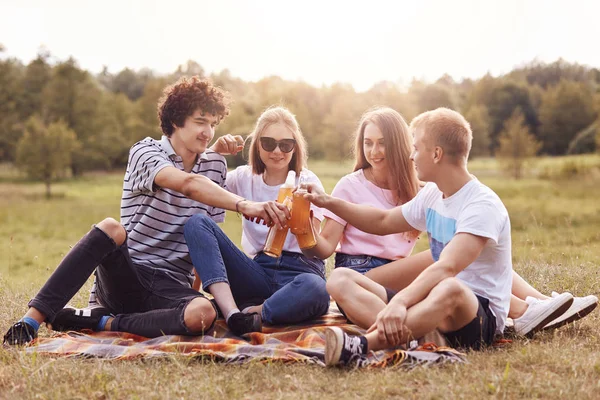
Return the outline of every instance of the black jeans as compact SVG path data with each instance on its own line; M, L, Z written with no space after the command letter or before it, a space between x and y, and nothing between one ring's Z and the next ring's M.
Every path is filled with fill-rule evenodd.
M47 321L52 322L57 312L64 307L83 285L96 269L97 279L96 295L100 303L116 315L111 324L111 330L128 332L148 337L155 337L168 334L193 335L201 334L204 332L190 332L184 322L184 312L186 307L193 299L204 296L190 287L186 287L171 278L164 272L134 265L130 257L126 243L118 247L113 240L101 230L95 227L73 247L29 305L46 315Z

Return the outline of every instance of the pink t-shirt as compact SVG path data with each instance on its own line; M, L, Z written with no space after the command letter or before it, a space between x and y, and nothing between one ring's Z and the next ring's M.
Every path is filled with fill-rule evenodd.
M409 256L416 243L416 239L408 239L405 234L401 233L380 236L366 233L357 229L330 211L323 208L324 216L345 226L342 238L336 251L352 255L368 255L393 260ZM390 209L395 207L393 192L389 190L380 188L366 179L362 169L341 178L332 191L332 196L357 204L369 205L381 209Z

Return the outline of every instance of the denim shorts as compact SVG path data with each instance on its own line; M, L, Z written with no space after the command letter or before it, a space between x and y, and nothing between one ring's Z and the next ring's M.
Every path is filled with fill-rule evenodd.
M351 255L343 253L336 253L335 260L335 268L344 267L352 269L362 274L366 273L370 270L389 263L393 260L372 256L364 255Z

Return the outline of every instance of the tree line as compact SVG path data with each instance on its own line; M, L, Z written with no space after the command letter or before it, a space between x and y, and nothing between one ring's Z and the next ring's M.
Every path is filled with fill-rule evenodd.
M156 106L163 88L184 75L197 75L206 77L230 92L234 101L230 116L219 125L216 133L248 134L262 111L271 104L283 104L294 112L307 139L311 158L335 160L346 159L350 155L354 130L362 112L375 105L389 106L399 111L408 121L421 112L443 106L462 112L472 125L474 136L472 156L503 156L522 153L528 156L539 154L558 155L594 152L600 139L600 70L562 60L549 63L534 61L517 67L507 74L495 77L488 74L478 79L464 79L458 82L446 75L431 83L414 80L406 87L387 81L377 83L365 92L357 92L350 84L336 83L328 86L316 87L300 81L288 81L274 75L255 82L247 82L231 75L228 70L207 74L199 63L190 60L169 75L160 75L147 68L137 71L126 68L116 74L106 70L95 75L79 67L75 59L55 60L48 51L40 51L37 57L26 65L17 59L4 56L0 45L0 162L18 163L33 176L44 179L43 174L62 172L66 165L74 176L88 170L123 168L126 163L129 146L147 136L160 137ZM47 154L46 166L37 165L35 161Z

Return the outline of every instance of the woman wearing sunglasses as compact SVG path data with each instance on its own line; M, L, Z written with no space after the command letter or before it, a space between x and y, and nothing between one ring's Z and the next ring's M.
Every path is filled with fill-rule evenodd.
M308 320L325 314L329 306L329 296L326 290L324 262L320 259L302 255L294 235L288 234L281 257L274 258L262 253L269 227L259 221L242 220L242 252L235 245L211 219L203 215L196 215L185 225L185 236L193 263L202 281L203 289L213 295L229 326L236 335L261 330L262 321L271 324L288 324ZM257 201L263 199L274 200L289 171L294 170L298 176L303 170L309 182L323 187L316 175L306 169L306 142L295 118L290 111L282 107L273 107L266 110L259 118L251 137L249 165L239 167L227 174L227 188L232 192L249 200ZM319 226L323 215L319 208L312 206L315 227ZM229 140L230 152L234 152L237 144L229 138L217 143L226 147Z
M328 210L323 210L326 221L314 248L303 251L306 255L326 259L336 251L335 268L346 267L335 272L328 285L328 290L334 299L348 309L357 310L351 317L352 321L366 328L370 327L376 316L367 305L368 299L356 297L349 289L347 275L353 270L390 289L398 291L409 285L433 261L430 250L410 256L419 232L379 236L363 232L355 228ZM355 163L354 172L343 177L332 191L332 195L350 202L370 205L377 208L390 209L408 201L415 196L420 187L411 158L412 143L407 124L399 113L389 108L376 108L363 114L357 130L355 145ZM539 292L513 271L513 293L509 315L514 321L515 330L518 334L529 335L540 329L556 328L586 315L596 307L598 300L595 296L574 297L568 293L553 293L551 298ZM572 299L572 306L563 314L555 312ZM386 304L394 293L390 291L387 299L383 299Z

